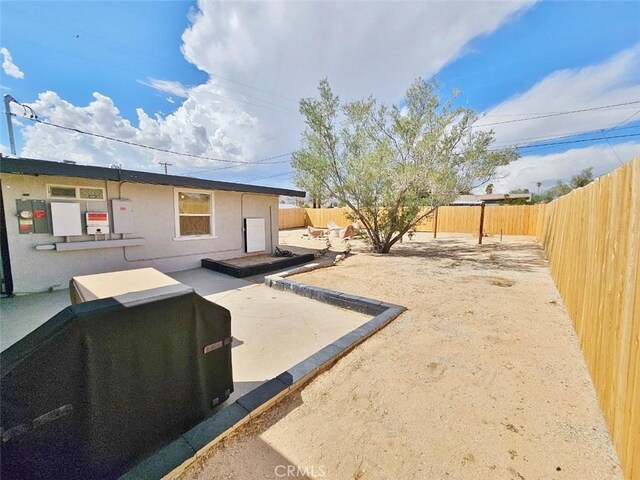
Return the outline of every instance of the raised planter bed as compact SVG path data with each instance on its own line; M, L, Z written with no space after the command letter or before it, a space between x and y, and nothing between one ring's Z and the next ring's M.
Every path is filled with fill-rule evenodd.
M230 262L212 260L209 258L202 259L201 264L202 267L238 278L242 278L255 275L272 272L286 268L303 264L311 261L315 259L314 254L301 254L290 257L274 257L270 260L260 263L245 265L236 265Z

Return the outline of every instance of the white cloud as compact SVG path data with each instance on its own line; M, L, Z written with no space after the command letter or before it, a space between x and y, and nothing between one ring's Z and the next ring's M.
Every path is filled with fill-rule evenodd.
M478 125L515 120L552 112L580 110L609 105L619 104L640 99L640 44L614 56L603 63L576 69L559 70L544 78L526 92L519 94L489 110L486 118L479 120ZM614 126L623 121L640 108L640 103L622 107L594 110L578 113L496 125L491 126L495 132L497 142L507 142L520 143L522 139L545 137L566 133L604 129Z
M184 32L182 50L186 59L211 76L205 84L190 87L168 80L148 79L144 84L173 97L184 99L174 112L165 116L152 116L138 108L137 126L124 119L110 98L94 93L94 101L85 106L72 106L52 92L43 92L33 106L40 116L61 124L194 154L245 160L267 157L290 151L298 146L303 122L297 111L299 98L315 94L319 80L327 76L336 92L346 98L358 98L371 94L383 100L396 102L416 76L428 77L463 54L473 38L489 34L531 4L530 0L505 2L221 2L200 1L191 16L192 25ZM221 166L217 163L152 153L39 125L24 128L24 155L45 158L68 158L101 164L122 163L126 167L158 169L155 164L160 158L174 164L173 173L193 170L195 166ZM265 166L245 170L245 178L270 173L274 168Z
M560 180L566 181L572 176L586 168L593 167L594 176L599 176L607 173L619 167L623 163L637 157L640 153L640 142L628 142L612 145L616 152L606 144L568 150L560 153L533 155L525 155L505 168L502 173L506 177L492 181L495 193L504 193L513 189L526 188L535 193L537 181L542 182L542 188L548 188Z
M397 102L417 76L429 77L463 54L470 41L479 36L488 35L532 3L528 1L506 2L219 2L198 1L198 8L191 16L192 25L184 32L182 50L186 59L218 80L225 90L225 95L240 100L244 109L259 120L259 127L251 134L256 140L258 156L263 157L289 151L298 147L303 123L297 111L299 98L316 95L319 80L328 77L333 88L342 98L357 99L371 94L384 101Z
M230 2L216 3L200 0L198 4L199 10L192 15L192 26L184 32L182 49L186 59L207 73L229 78L295 99L308 95L313 95L320 79L328 77L340 95L357 98L371 94L383 99L396 101L417 76L428 77L462 54L469 41L475 37L493 32L515 13L531 2L262 2Z
M5 74L14 78L19 79L24 79L24 74L13 62L12 57L8 49L4 47L0 48L0 53L3 57L2 67Z
M478 125L536 116L544 113L577 110L640 100L640 45L636 45L599 64L575 69L559 70L542 79L526 92L518 94L489 110L486 118L478 121ZM550 186L558 180L566 180L584 168L594 167L594 174L601 175L618 167L620 163L611 147L606 142L596 146L572 148L562 153L529 155L526 150L522 150L523 157L502 170L504 178L493 181L496 193L518 188L528 188L533 191L538 181L543 182L543 188ZM491 127L495 132L498 145L525 143L531 139L557 138L562 134L595 130L592 134L578 138L596 138L600 136L598 130L610 128L618 125L640 109L640 103L612 109L602 109L573 114L495 125ZM612 144L622 161L627 161L640 153L640 143L632 142ZM610 137L627 132L611 130L605 134Z
M35 103L30 104L40 117L58 125L73 126L83 130L150 146L202 156L243 161L252 157L254 153L251 142L238 141L256 124L257 120L238 108L220 101L217 97L219 90L213 81L190 89L189 96L175 112L165 116L158 114L152 117L141 109L137 109L138 123L134 125L122 116L111 99L97 92L93 94L94 100L85 106L75 106L62 99L54 92L42 92ZM212 162L167 154L121 144L107 140L62 130L47 125L35 124L23 128L24 145L22 156L47 159L70 159L83 163L100 164L121 163L127 168L133 168L157 170L157 161L171 161L175 172L201 165L227 165L217 162Z
M150 87L161 92L168 93L174 96L185 98L189 97L189 88L176 81L164 80L150 78L146 81L138 80L138 82L142 84Z

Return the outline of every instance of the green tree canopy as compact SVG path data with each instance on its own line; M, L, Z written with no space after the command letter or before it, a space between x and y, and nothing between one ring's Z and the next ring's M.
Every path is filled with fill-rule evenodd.
M594 178L593 175L593 167L589 167L580 171L579 173L571 177L569 184L572 189L583 187L587 185L592 182Z
M547 203L557 198L570 192L574 189L586 186L594 180L593 173L593 166L582 170L571 177L568 183L561 180L558 180L555 185L543 190L538 194L534 194L532 198L532 203ZM511 193L529 193L529 189L517 189L510 192ZM537 182L538 189L541 185L541 182Z
M325 78L319 84L319 98L305 98L300 101L300 109L307 126L302 135L301 147L293 156L292 164L296 171L295 181L298 186L313 192L318 191L318 185L331 196L351 208L351 220L358 222L366 231L375 252L386 253L410 229L432 211L422 212L422 207L429 204L432 208L452 202L459 193L480 186L494 177L497 169L518 157L514 149L490 149L494 132L472 129L477 117L471 110L452 106L456 96L441 104L435 84L418 79L410 87L406 93L402 106L387 106L370 97L363 100L341 103Z

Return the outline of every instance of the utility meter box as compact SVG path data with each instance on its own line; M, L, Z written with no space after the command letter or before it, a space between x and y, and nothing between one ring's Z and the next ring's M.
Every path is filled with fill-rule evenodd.
M134 233L133 203L129 200L117 199L112 199L113 223L113 231L117 234L125 234Z
M17 199L16 202L16 206L18 221L19 233L24 234L33 233L37 234L50 232L46 204L44 200Z
M91 235L100 234L104 234L109 233L109 221L108 212L86 212L86 218L87 234Z

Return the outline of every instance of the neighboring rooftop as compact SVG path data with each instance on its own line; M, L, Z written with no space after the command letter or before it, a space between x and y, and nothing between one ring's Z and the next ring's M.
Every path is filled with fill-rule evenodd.
M474 194L460 196L450 205L474 205L502 202L513 200L520 200L524 199L525 201L530 202L532 198L532 193L522 194L512 194L506 193L504 194L495 194L473 195Z
M304 191L227 182L182 176L170 175L121 169L42 160L16 157L8 157L0 156L0 172L5 173L29 175L45 175L107 180L119 182L124 181L139 183L165 185L212 190L231 191L273 195L279 195L299 197L305 197L306 193Z

